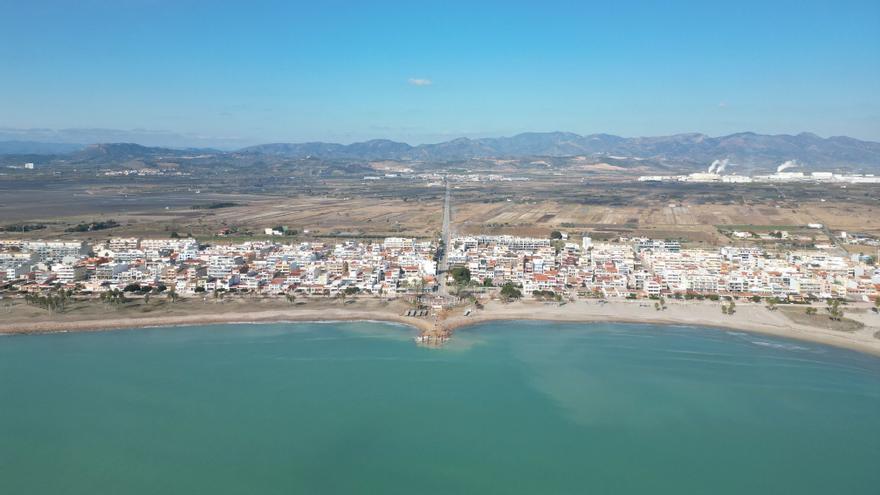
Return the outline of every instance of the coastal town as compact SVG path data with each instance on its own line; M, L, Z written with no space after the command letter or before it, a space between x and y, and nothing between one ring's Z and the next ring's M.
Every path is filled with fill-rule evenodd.
M6 297L47 294L62 290L77 294L98 296L110 292L135 295L163 293L186 297L243 293L283 297L371 297L387 299L431 295L447 305L463 296L474 297L501 292L507 297L570 300L580 298L671 299L769 299L793 302L824 300L874 301L880 290L880 269L874 256L859 254L845 255L834 249L775 251L758 247L724 246L713 249L683 247L678 240L638 238L620 238L613 241L595 241L586 235L575 239L560 231L547 238L481 235L452 237L448 249L442 249L442 243L402 237L336 243L263 240L226 244L201 244L193 238L146 239L113 237L101 242L0 239L0 285ZM444 255L450 269L438 270Z

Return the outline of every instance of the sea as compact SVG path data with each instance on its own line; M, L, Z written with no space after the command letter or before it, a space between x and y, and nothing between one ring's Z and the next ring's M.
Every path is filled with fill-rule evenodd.
M445 348L427 348L414 345L414 328L377 322L239 324L0 337L0 494L562 494L880 494L880 358L816 344L711 328L625 324L529 322L491 322L459 330Z

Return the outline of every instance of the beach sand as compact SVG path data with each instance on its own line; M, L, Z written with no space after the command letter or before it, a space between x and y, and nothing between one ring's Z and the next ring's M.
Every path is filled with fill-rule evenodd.
M499 320L538 320L572 322L618 322L700 326L733 329L813 342L851 349L880 356L880 340L875 336L880 330L880 315L872 312L866 304L847 306L846 317L864 324L862 328L846 331L831 328L823 314L816 316L814 325L795 322L786 313L795 311L803 313L804 307L784 307L771 311L761 304L743 302L737 303L735 315L723 315L718 302L700 301L667 301L665 310L655 310L653 301L609 301L585 300L563 304L528 301L509 303L491 301L481 310L472 309L469 316L464 316L465 308L457 308L438 317L418 318L402 316L409 307L402 301L387 302L365 298L344 302L319 298L302 300L292 305L276 298L241 298L222 302L191 298L172 304L162 301L146 305L141 301L133 301L121 310L94 301L80 302L63 314L54 314L19 303L5 306L0 314L0 333L13 334L108 330L125 328L233 323L300 321L335 321L375 320L406 324L426 334L442 334L462 327Z
M846 317L861 322L865 326L854 331L839 331L824 326L797 324L785 314L789 311L803 312L805 308L800 306L768 310L763 304L742 302L737 303L735 314L727 315L721 313L721 303L705 301L667 301L665 310L655 310L653 301L611 301L603 304L595 300L587 300L564 304L560 306L555 303L523 302L508 304L492 302L470 316L459 315L448 318L444 323L452 329L489 321L504 320L541 320L571 322L618 322L702 326L747 331L847 348L880 356L880 339L874 336L880 329L880 315L871 312L867 305L849 307ZM828 319L821 314L816 317L817 323Z

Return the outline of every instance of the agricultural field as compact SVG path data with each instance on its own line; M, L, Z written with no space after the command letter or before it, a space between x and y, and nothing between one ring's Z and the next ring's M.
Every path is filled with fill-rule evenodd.
M101 239L110 236L148 236L191 235L207 241L265 238L264 228L285 227L298 240L382 237L400 235L434 239L440 230L443 192L441 181L411 174L392 179L365 180L361 172L311 176L302 170L297 177L271 169L246 173L242 170L199 176L144 178L110 178L81 175L46 176L36 180L0 180L0 228L25 226L16 232L0 232L0 237ZM571 170L565 175L533 168L515 173L526 180L453 180L452 185L452 230L458 234L480 233L545 236L555 229L606 239L623 235L679 239L697 246L768 241L763 234L783 229L800 243L830 242L827 229L805 229L808 223L821 223L832 231L846 230L880 236L880 188L871 185L834 188L816 185L741 185L666 183L639 183L630 175ZM421 165L422 172L450 173L451 167ZM732 238L732 230L756 231L755 239ZM379 172L397 172L393 165L382 163ZM100 230L81 229L92 224L108 227Z

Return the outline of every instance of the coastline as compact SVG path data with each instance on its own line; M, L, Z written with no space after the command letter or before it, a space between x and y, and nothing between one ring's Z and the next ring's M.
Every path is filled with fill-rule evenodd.
M614 301L602 304L595 301L570 303L562 305L530 301L505 304L495 301L490 302L482 309L465 316L462 309L449 312L439 319L403 317L404 305L392 303L380 304L365 301L353 307L316 302L297 307L280 307L264 309L248 304L221 308L197 307L184 314L145 315L135 314L126 316L106 314L90 318L78 318L74 315L65 315L64 319L49 318L41 319L27 318L12 322L0 321L0 335L98 331L152 327L167 327L215 324L233 324L289 322L378 321L405 325L424 333L450 333L463 328L491 322L522 320L580 323L631 323L709 327L749 332L832 346L880 356L880 340L873 335L880 330L880 316L867 310L847 312L847 317L863 323L864 327L854 331L843 331L796 323L784 314L783 310L770 311L761 305L745 303L738 305L736 315L722 315L717 303L691 301L667 303L667 309L659 311L645 301Z
M800 324L789 319L781 310L771 311L759 304L739 304L735 315L722 315L718 303L698 302L669 302L666 310L658 311L651 306L646 307L634 302L615 301L606 304L590 303L572 303L559 307L552 304L532 303L520 303L505 305L495 303L488 305L486 310L467 317L461 316L450 318L445 323L450 330L496 321L537 320L576 323L626 323L705 327L748 332L844 348L880 357L880 339L873 336L880 330L880 315L870 313L847 315L866 325L857 331L847 332Z
M143 328L195 326L199 325L222 324L329 322L336 321L378 321L389 323L402 324L420 331L430 330L434 326L426 321L400 316L390 312L363 310L345 310L330 312L323 310L296 309L286 311L280 310L208 314L138 317L96 320L91 319L68 321L40 321L24 323L0 323L0 335L11 335L80 332L91 332Z

